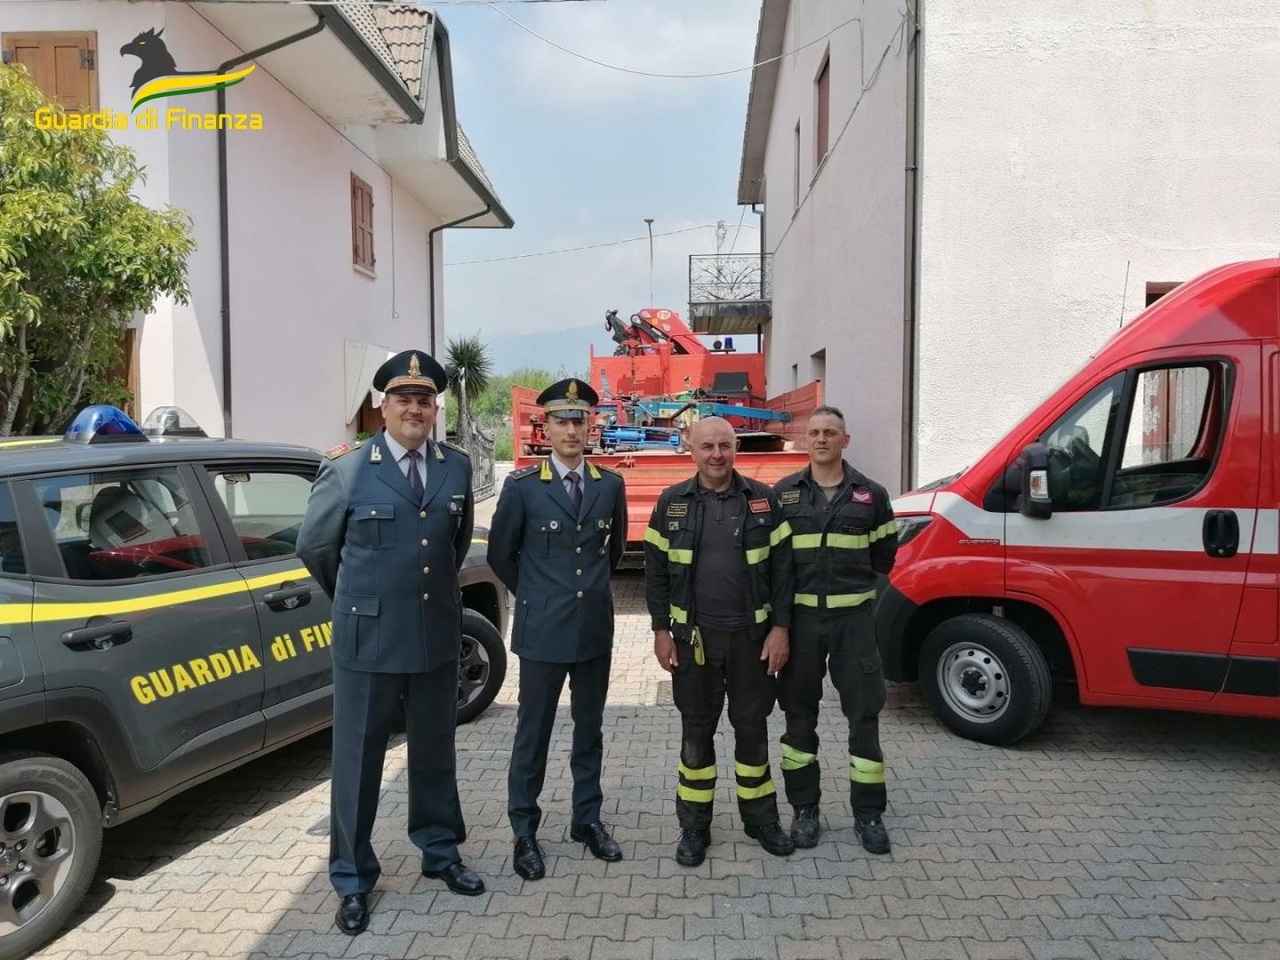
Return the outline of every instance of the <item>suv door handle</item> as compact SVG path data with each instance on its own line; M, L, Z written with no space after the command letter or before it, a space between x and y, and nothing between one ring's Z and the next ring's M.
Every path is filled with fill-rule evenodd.
M310 602L312 590L310 585L294 585L287 581L278 588L263 595L263 602L276 612L282 612L295 609Z
M1205 552L1211 557L1220 558L1229 558L1236 555L1239 545L1239 523L1237 515L1233 510L1216 509L1206 511L1203 522L1202 535Z
M126 642L132 638L132 624L127 621L114 620L89 624L82 628L65 631L61 637L63 643L72 648L90 648L100 650L107 650L118 644Z

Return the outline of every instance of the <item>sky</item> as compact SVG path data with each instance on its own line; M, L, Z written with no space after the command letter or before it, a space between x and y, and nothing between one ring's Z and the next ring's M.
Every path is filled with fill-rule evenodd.
M653 304L687 313L688 254L716 252L715 222L727 221L725 248L748 254L759 250L759 217L735 203L750 76L749 69L715 79L658 79L632 75L582 61L525 32L488 5L436 5L450 34L458 116L515 226L512 230L451 230L446 233L444 294L447 336L478 333L485 338L604 325L604 310L615 307L623 318L648 304L650 283L647 217L653 217ZM583 0L579 2L499 4L500 10L571 50L611 64L658 73L705 73L751 66L760 0ZM484 263L467 263L636 238L635 242L581 252Z

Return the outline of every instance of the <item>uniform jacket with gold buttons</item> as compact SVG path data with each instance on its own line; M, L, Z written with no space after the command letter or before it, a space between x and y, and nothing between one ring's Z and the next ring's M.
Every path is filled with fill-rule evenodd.
M334 666L371 672L406 673L428 671L459 658L462 606L458 574L471 543L474 511L470 457L455 448L432 442L422 448L427 468L423 499L417 502L401 464L396 462L384 442L384 431L338 458L322 460L296 544L299 557L332 602Z
M575 512L562 479L549 459L509 474L504 484L489 532L488 563L516 598L511 650L521 657L541 662L571 663L610 653L613 643L614 609L610 584L612 573L623 556L627 534L627 510L624 482L619 474L586 460L581 507Z

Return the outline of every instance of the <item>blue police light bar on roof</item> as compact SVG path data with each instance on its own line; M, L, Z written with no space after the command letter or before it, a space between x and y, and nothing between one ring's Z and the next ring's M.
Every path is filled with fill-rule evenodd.
M111 405L102 404L85 407L73 420L63 438L65 442L82 443L149 442L139 427L123 410Z

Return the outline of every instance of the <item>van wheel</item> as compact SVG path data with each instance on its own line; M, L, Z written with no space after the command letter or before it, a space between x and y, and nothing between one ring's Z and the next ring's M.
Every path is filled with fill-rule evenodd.
M484 617L474 610L464 609L462 620L462 644L459 666L457 724L465 724L478 717L494 700L504 681L507 665L505 645L497 629Z
M63 929L86 894L97 868L102 845L101 807L92 785L76 767L58 757L26 752L0 753L0 960L24 957L36 950Z
M935 714L956 734L979 742L1000 745L1015 743L1036 729L1047 715L1052 699L1051 681L1045 656L1027 632L1010 620L986 614L964 614L941 622L929 634L920 653L919 670L925 693Z

